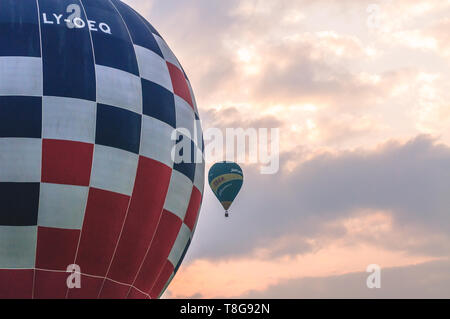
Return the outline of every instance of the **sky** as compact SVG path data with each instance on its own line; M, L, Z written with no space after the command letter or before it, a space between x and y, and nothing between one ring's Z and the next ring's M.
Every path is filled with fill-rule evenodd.
M200 217L191 247L181 268L163 298L450 298L450 32L450 0L339 0L126 0L158 29L179 59L192 83L204 129L213 128L280 128L280 170L274 175L262 175L257 164L241 163L245 177L243 188L232 207L230 219L224 220L223 210L207 185ZM381 289L368 289L366 269L371 263L381 266Z

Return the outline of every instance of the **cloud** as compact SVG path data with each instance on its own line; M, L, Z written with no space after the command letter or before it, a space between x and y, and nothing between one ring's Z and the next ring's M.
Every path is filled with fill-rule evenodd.
M170 295L175 298L181 298L201 293L203 298L236 298L251 292L263 292L267 290L271 290L271 286L281 285L288 281L295 281L301 278L324 278L342 275L354 272L365 271L368 265L376 263L385 268L414 265L438 259L421 256L409 256L405 254L387 251L368 245L357 244L350 246L345 246L338 242L316 251L290 257L286 256L268 259L249 257L238 258L221 261L212 261L200 259L186 266L182 273L178 274L170 288ZM365 283L364 279L361 284Z
M388 142L371 151L361 149L353 151L333 154L327 153L313 157L291 171L285 171L275 176L260 175L256 168L246 166L244 186L232 209L232 219L228 222L223 220L215 201L208 188L200 222L197 229L198 233L190 252L190 258L225 258L240 255L251 254L255 249L269 245L275 240L290 234L299 234L305 237L313 237L324 230L322 226L326 223L366 212L377 211L390 212L393 223L404 229L410 227L411 233L406 232L404 236L420 236L426 238L427 234L450 234L450 215L447 210L450 205L450 148L427 136L420 136L406 143ZM443 255L449 254L448 246L442 245L443 251L437 252L431 244L416 243L417 247L413 245L401 248L412 251L420 247L423 253ZM394 247L398 244L385 242L386 247ZM407 242L408 237L402 239Z
M266 297L270 294L273 298L293 298L298 283L304 280L321 283L320 287L333 282L335 276L341 276L350 281L344 296L358 296L360 290L354 288L356 278L360 289L364 286L367 274L360 274L355 278L343 275L364 271L369 264L379 264L383 269L383 281L387 280L384 271L389 268L417 265L432 261L447 261L450 250L450 239L448 234L432 234L415 230L395 223L392 214L380 211L365 211L338 220L325 222L320 232L308 236L300 233L288 233L282 239L269 238L264 245L260 245L254 253L219 259L198 258L184 265L171 286L169 297L174 298L183 298L194 296L205 298L227 298L261 296ZM376 294L375 297L388 297L402 291L388 282L381 294ZM297 296L306 297L315 297L317 287L306 284L304 293ZM411 284L416 290L420 289L425 278L417 277ZM408 248L422 246L425 244L435 245L435 249L417 249L413 251ZM335 289L328 289L325 295L337 297ZM444 257L426 256L434 253L436 255L445 253ZM443 292L436 288L433 292L438 295Z
M450 27L450 19L448 18L444 18L437 22L426 31L426 33L430 34L436 41L437 47L439 51L439 53L444 55L445 56L450 56L450 35L444 30L448 30Z
M301 298L375 298L418 298L433 299L450 298L450 275L448 271L450 264L450 260L442 260L404 267L386 268L382 268L381 276L381 289L368 289L365 284L369 274L364 272L344 274L344 275L321 278L303 278L295 280L288 280L270 287L263 291L252 291L240 296L242 298Z
M205 111L202 115L202 122L206 123L206 127L217 128L224 130L227 128L274 128L282 126L283 122L275 116L271 115L259 115L249 114L251 109L244 110L236 106L232 106L228 107L225 107L221 109L210 109Z
M221 2L197 1L195 5L188 1L166 2L154 2L150 10L139 1L128 0L130 4L144 12L168 40L175 52L180 52L179 56L189 75L199 98L199 104L204 105L220 101L238 103L247 98L263 100L267 102L306 99L312 96L318 98L322 94L329 95L370 92L364 83L359 83L353 74L343 65L356 58L365 57L365 48L358 38L348 35L342 35L332 31L310 32L303 32L301 25L294 33L291 26L275 23L286 18L292 19L293 9L301 10L303 2L294 3L286 1L227 1ZM229 91L234 91L231 97ZM270 15L270 21L266 18Z
M292 140L305 141L311 153L321 148L352 148L363 143L373 146L390 138L404 138L423 133L443 136L450 142L450 134L446 129L450 123L450 117L446 112L448 105L440 101L448 101L448 74L443 74L442 63L434 62L433 70L427 70L429 64L437 60L432 56L417 56L416 49L404 45L404 41L415 41L409 31L417 29L424 33L430 21L437 23L439 10L446 12L447 5L437 1L405 1L383 1L379 3L383 16L379 30L372 35L367 25L369 14L366 10L371 1L340 1L338 5L329 0L317 1L214 1L155 1L127 0L130 4L140 10L159 29L181 61L192 82L205 127L213 127L208 121L212 112L236 107L235 117L246 118L256 117L251 123L265 125L268 116L282 128L284 151L291 151L297 146ZM415 79L419 73L439 74L439 80L433 83L417 83ZM418 105L423 99L423 92L435 91L436 99L423 105ZM314 105L316 112L303 111L305 105ZM436 26L428 31L434 34L440 29Z
M232 208L232 218L224 222L221 208L208 187L194 241L179 275L182 279L172 297L183 291L184 296L220 296L220 288L234 287L247 296L279 294L284 290L292 292L286 296L303 296L296 288L300 285L307 287L304 296L338 296L347 279L351 288L341 296L371 296L360 286L362 258L371 254L389 259L388 267L404 266L450 255L450 146L449 67L446 59L449 53L448 16L450 1L434 0L379 1L380 19L378 28L369 28L367 7L374 1L346 0L289 1L285 0L245 1L157 1L127 0L155 25L180 59L194 87L204 128L280 127L283 170L276 176L261 176L257 166L244 165L245 180L243 189ZM424 282L412 279L414 271L428 279L426 271L436 271L444 284L448 282L448 263L385 270L389 276L402 272L412 285L399 284L382 296L415 296L422 292L425 297L449 293L438 283L434 290L430 281ZM203 271L214 279L219 269L225 273L230 266L238 275L243 266L249 279L246 287L230 277L212 292L196 273ZM328 262L325 253L333 254L335 260L348 257L350 264L339 264L339 274L317 262ZM322 274L297 269L302 258L311 258L311 262ZM277 273L284 269L289 275L285 279ZM278 274L272 276L261 273L268 269Z

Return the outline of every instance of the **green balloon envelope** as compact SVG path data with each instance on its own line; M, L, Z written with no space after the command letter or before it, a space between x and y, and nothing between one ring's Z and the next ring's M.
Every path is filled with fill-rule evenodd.
M210 170L208 176L209 184L213 192L221 203L225 210L228 210L239 192L243 184L243 173L241 168L238 164L231 162L221 162L213 165Z

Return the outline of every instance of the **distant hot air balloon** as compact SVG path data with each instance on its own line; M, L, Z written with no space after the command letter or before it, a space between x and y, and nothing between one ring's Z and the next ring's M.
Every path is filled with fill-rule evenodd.
M144 18L121 0L0 0L0 298L158 298L176 273L190 244L197 220L202 199L204 178L204 163L174 163L171 154L174 144L171 133L178 128L194 129L198 113L191 85L179 62L162 37ZM81 275L81 288L67 287L68 265L78 264ZM198 153L203 151L201 133L198 128L195 140L191 141Z
M213 165L210 170L208 176L208 180L211 188L214 193L222 205L225 210L225 216L228 217L229 216L228 211L233 202L238 194L243 184L243 173L241 168L238 164L231 162L221 162Z

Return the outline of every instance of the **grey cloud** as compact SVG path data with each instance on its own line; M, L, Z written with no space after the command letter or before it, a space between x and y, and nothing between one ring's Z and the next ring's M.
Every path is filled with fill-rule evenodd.
M420 136L404 144L391 142L372 152L359 150L332 155L324 155L313 158L289 173L284 172L274 176L260 175L258 169L251 167L244 167L245 180L243 188L231 210L232 217L228 220L223 219L222 211L207 185L206 194L196 235L187 260L203 257L210 258L230 258L237 255L250 254L255 249L269 246L275 239L291 235L307 238L322 234L324 225L331 221L351 216L354 211L367 209L392 211L395 225L402 229L411 231L408 236L421 236L422 241L404 238L404 243L384 241L378 243L389 249L400 249L418 253L427 253L441 256L450 255L450 244L441 241L438 245L428 242L427 234L434 235L439 234L448 239L450 232L450 148L426 136ZM292 243L291 247L279 248L285 251L290 250L293 254L308 248L300 238L298 243ZM340 237L342 230L336 229L327 235Z
M255 86L255 95L261 96L275 101L281 98L285 101L287 97L296 102L313 98L317 98L331 102L336 99L340 100L341 107L349 107L348 104L353 103L356 107L362 98L367 99L379 95L378 90L376 86L363 83L349 70L350 63L344 59L339 63L333 63L329 62L327 57L323 56L319 58L311 56L313 51L318 51L312 47L314 41L319 41L316 39L311 39L307 41L298 43L286 43L278 45L273 45L267 49L266 55L271 56L278 57L284 61L282 62L275 59L269 61L264 68L264 74L259 79Z
M366 280L369 274L364 272L347 274L345 275L320 278L308 278L296 279L282 282L269 288L262 292L252 291L240 297L245 298L321 298L356 298L360 299L371 298L386 298L390 299L395 298L450 298L450 261L443 260L405 267L401 267L382 269L381 274L381 289L368 289L366 285Z

